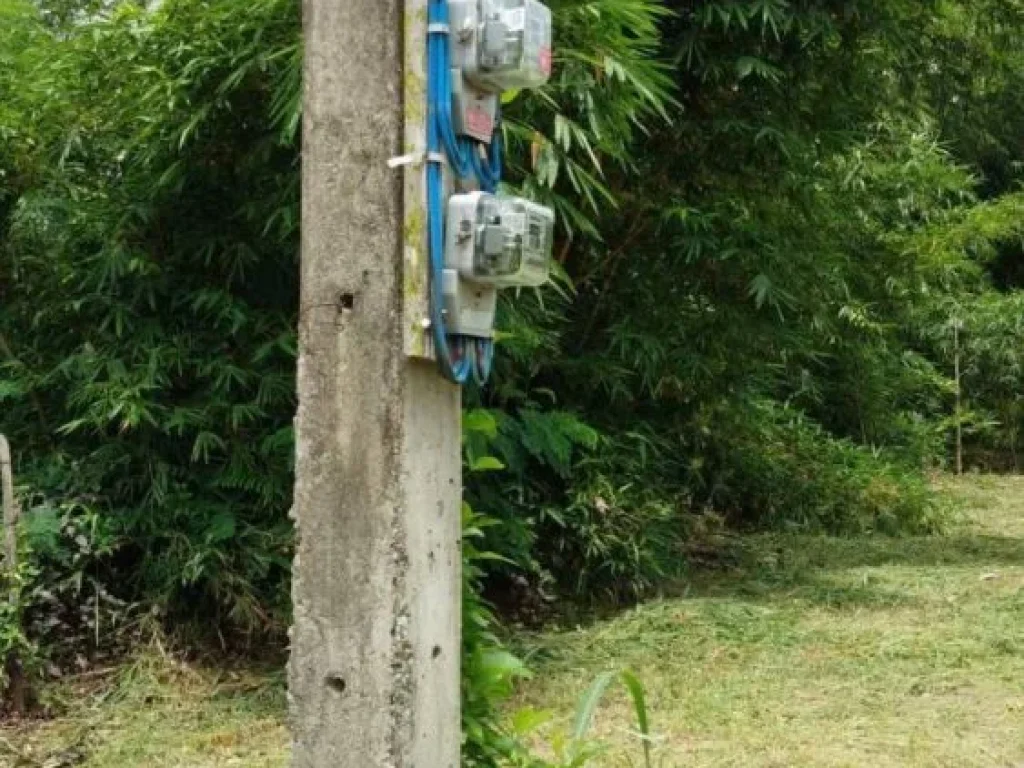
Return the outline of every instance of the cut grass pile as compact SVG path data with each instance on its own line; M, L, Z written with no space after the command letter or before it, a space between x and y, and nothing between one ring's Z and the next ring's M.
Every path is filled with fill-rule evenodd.
M764 768L770 766L956 768L1024 767L1024 478L973 478L947 483L967 501L968 516L944 537L842 539L774 533L733 539L717 567L696 572L679 593L590 626L530 638L535 674L509 708L534 707L555 712L551 733L566 731L581 693L604 671L632 668L646 686L655 739L654 764L663 768L681 766ZM0 727L0 765L4 768L211 768L215 766L278 767L288 763L283 672L198 669L149 651L131 665L103 676L68 682L55 693L65 706L65 716L50 722ZM592 734L608 746L597 766L641 765L633 708L623 691L604 701Z

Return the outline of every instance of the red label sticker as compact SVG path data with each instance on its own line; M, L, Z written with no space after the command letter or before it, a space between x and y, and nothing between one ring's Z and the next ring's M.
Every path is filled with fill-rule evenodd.
M465 114L465 120L467 132L471 135L482 140L489 140L493 134L494 127L492 118L489 112L485 109L470 107Z
M549 47L541 48L539 56L541 69L546 76L550 76L552 71L552 58L553 60L552 49Z

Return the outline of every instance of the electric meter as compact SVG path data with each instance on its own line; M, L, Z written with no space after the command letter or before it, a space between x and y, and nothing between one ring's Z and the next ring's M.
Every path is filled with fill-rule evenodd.
M466 281L498 287L539 286L548 280L552 253L555 216L552 210L524 199L480 192L452 196L449 203L447 232L446 267L456 271Z
M486 92L497 93L515 89L540 87L548 81L552 70L552 15L550 9L537 0L451 0L453 61L471 84Z

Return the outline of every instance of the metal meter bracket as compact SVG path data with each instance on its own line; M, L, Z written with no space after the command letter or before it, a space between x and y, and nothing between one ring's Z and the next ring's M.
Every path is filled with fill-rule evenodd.
M493 338L497 306L497 289L493 286L464 281L457 270L445 269L443 285L444 307L448 331L454 334L486 339Z
M499 95L484 92L467 83L457 69L451 72L452 80L452 101L453 125L456 132L461 135L467 136L485 144L491 144L496 127L499 103Z

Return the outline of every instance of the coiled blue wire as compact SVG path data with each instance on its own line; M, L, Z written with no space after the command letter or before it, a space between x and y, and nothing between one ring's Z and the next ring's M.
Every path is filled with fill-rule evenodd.
M475 358L473 362L473 373L474 379L478 384L483 385L489 379L492 370L494 354L494 344L493 340L487 339L474 339L475 353Z
M482 158L479 152L475 151L479 145L470 148L474 172L483 190L491 193L495 193L501 181L503 173L503 153L501 133L500 110L495 125L495 129L493 137L487 152L486 158Z
M435 157L442 149L444 122L450 123L451 99L443 99L445 86L450 76L447 69L448 47L448 34L442 31L428 31L428 113L426 142L429 159L427 171L428 243L431 275L430 284L430 311L432 335L438 364L443 374L453 382L463 384L468 380L474 367L467 354L464 341L454 337L450 346L443 311L444 229L444 191L442 167ZM442 0L434 0L428 7L428 24L448 25L447 3ZM459 157L449 157L455 172L462 170L458 165Z
M447 31L428 33L428 81L429 99L434 108L435 122L439 135L453 172L461 178L468 178L473 175L472 152L460 142L455 132L452 120L452 92L449 35ZM447 0L434 0L428 8L428 23L446 29L451 21Z
M495 193L502 177L502 145L497 126L486 159L480 156L474 141L456 136L452 120L452 89L448 24L450 17L447 0L431 0L428 6L428 23L434 31L428 30L428 95L427 150L430 157L427 170L427 196L430 262L431 273L430 304L431 327L438 364L443 374L453 382L463 384L471 377L481 385L490 377L494 353L493 340L448 335L443 310L444 237L445 217L443 172L437 156L443 148L452 171L461 178L475 177L484 191Z

